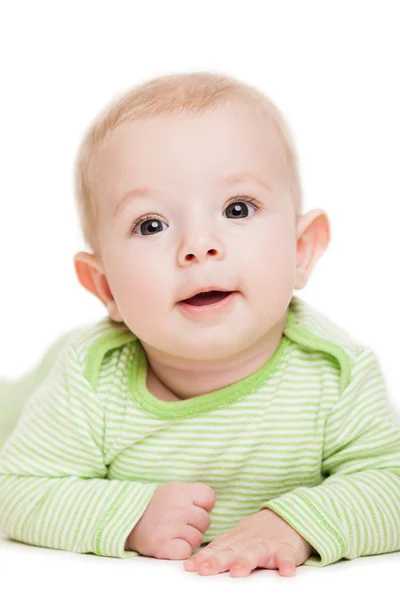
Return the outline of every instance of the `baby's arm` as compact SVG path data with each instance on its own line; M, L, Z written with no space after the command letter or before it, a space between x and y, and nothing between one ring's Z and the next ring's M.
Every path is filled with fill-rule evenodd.
M61 354L53 370L27 401L17 425L0 452L0 530L15 539L29 544L77 552L117 557L135 556L138 552L125 552L124 547L129 534L147 507L158 485L131 481L108 480L103 455L104 417L102 407L91 385L85 377L74 347L70 344Z
M371 350L365 348L357 357L353 367L351 381L326 419L322 465L322 474L327 477L322 484L311 488L301 487L263 504L261 508L270 508L285 520L314 547L319 556L309 558L304 564L312 566L324 566L344 558L353 559L361 556L400 551L400 423L389 401L383 375L377 358Z
M59 356L64 348L74 342L82 333L88 327L84 326L70 330L58 337L51 345L33 368L23 375L14 379L4 378L0 376L0 450L15 427L17 423L24 406L37 387L46 379L52 368L56 363Z

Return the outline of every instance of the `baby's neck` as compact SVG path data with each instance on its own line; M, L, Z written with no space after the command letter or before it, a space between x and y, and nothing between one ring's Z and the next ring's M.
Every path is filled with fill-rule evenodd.
M148 370L146 383L148 391L159 399L165 401L179 401L203 395L228 386L247 377L261 368L272 356L280 343L287 316L286 311L282 318L266 336L250 349L248 353L237 358L231 358L225 362L217 363L211 368L200 363L194 368L184 368L167 364L153 358L147 353Z

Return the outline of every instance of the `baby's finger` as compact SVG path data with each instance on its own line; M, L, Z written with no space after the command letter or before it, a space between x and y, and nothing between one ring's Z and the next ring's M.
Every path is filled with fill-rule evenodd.
M281 547L276 551L275 556L277 567L281 576L296 576L296 555L295 550L289 547Z
M195 554L194 554L184 562L184 566L185 570L190 571L196 571L199 564L203 561L214 556L214 551L207 546Z
M214 555L200 562L197 567L200 574L205 575L210 575L228 571L233 564L239 557L241 554L240 549L236 546L231 547L229 546L222 549L215 549Z
M239 558L235 560L230 569L231 576L238 577L246 577L255 569L260 566L264 566L268 561L271 556L271 552L268 548L267 544L263 543L259 543L250 546L245 549L245 551L240 554Z

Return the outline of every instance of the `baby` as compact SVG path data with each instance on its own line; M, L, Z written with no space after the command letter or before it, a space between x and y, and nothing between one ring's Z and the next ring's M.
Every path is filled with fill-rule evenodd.
M282 576L293 576L301 564L321 567L345 559L400 550L400 422L389 400L380 364L374 352L361 344L292 292L304 288L317 262L329 245L329 221L322 209L303 214L296 150L281 113L260 91L230 77L209 73L173 74L146 82L113 101L90 127L80 147L76 165L76 199L84 238L92 253L80 252L73 258L79 282L103 303L108 313L102 320L63 337L32 376L12 431L8 432L0 454L0 529L15 540L56 549L121 558L143 555L163 559L184 560L184 569L206 575L228 572L233 576L246 577L256 568L277 569ZM2 401L12 405L18 388L10 386Z

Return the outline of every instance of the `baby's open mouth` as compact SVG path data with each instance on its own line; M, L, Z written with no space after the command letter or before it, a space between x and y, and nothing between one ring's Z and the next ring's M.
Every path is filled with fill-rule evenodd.
M215 290L207 292L200 293L190 298L183 300L182 302L192 305L197 306L201 306L203 305L216 303L222 300L232 293L234 292L229 291L224 292Z

